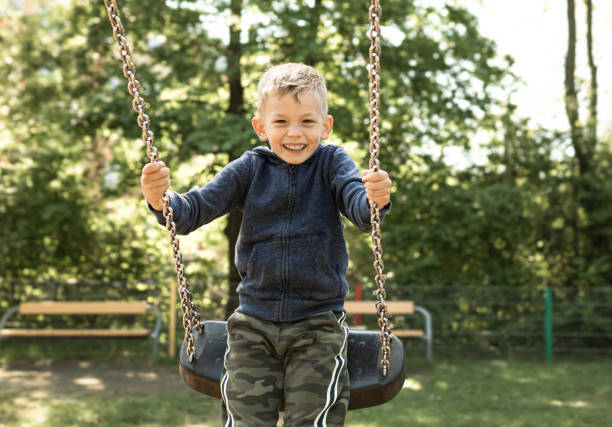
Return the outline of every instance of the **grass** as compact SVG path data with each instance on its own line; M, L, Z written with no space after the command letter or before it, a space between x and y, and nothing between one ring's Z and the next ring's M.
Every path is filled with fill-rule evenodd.
M436 363L429 369L411 373L402 392L390 404L360 412L350 413L347 424L353 426L530 426L536 427L583 426L612 426L612 361L594 363L566 362L547 364L540 362L510 361L454 361Z
M557 361L550 364L539 361L513 360L472 360L459 359L437 361L431 364L421 360L409 360L408 365L408 377L404 388L396 398L384 405L348 413L346 425L355 427L455 426L531 426L535 427L586 426L612 426L612 361L603 359L589 362L576 360ZM78 393L46 393L35 386L8 392L0 386L0 425L9 427L26 425L37 426L186 426L190 425L218 426L219 401L195 393L173 392L164 389L163 385L136 393L127 393L119 387L96 392ZM21 367L32 357L51 356L51 366L58 361L73 357L83 358L66 344L57 349L57 344L44 343L42 350L34 351L35 344L15 343L11 352L3 352L1 360L5 367L18 360ZM119 346L111 351L112 363L118 366L140 360L150 360L149 345L134 344L132 349L121 349L122 344L112 344ZM172 379L176 369L175 361L166 359L150 366L152 371L168 373ZM79 346L85 353L98 345L92 342L92 346ZM103 358L94 358L94 365L102 363ZM21 351L13 352L22 345ZM108 364L109 352L105 356ZM96 350L98 356L104 353Z

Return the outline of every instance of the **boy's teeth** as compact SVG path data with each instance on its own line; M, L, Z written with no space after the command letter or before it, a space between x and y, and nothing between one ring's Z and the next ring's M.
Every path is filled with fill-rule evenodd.
M289 150L294 151L300 151L305 148L305 145L303 144L293 145L289 145L285 144L284 147Z

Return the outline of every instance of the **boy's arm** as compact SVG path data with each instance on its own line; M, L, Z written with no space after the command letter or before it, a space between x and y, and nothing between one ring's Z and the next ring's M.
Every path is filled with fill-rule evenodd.
M251 158L246 154L225 166L212 180L200 188L191 190L186 193L181 194L171 191L167 192L170 198L170 205L173 210L173 216L178 234L187 234L229 212L243 203L250 179L251 173ZM149 206L161 225L165 225L166 221L161 211L154 210Z
M335 152L330 170L331 174L330 180L333 191L335 192L337 204L342 214L348 218L358 229L364 232L370 232L371 228L369 204L363 178L354 162L345 150L340 147ZM381 220L382 220L391 207L391 201L384 206L379 205ZM384 172L388 180L388 175L383 171L378 172Z

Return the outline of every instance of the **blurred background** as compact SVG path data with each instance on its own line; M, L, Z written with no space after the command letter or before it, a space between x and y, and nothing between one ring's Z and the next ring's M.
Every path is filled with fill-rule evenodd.
M612 183L609 172L612 159L612 3L602 0L542 0L503 2L488 0L387 0L382 2L382 166L393 178L393 208L382 226L388 300L412 300L432 313L434 360L572 361L606 364L612 352ZM0 315L26 301L143 300L163 310L162 356L172 360L174 344L168 324L178 314L170 299L175 276L166 230L148 213L139 188L140 171L147 159L103 2L87 0L1 0L0 9ZM179 192L204 184L228 162L260 144L251 130L258 78L270 65L290 61L314 65L328 81L330 112L336 121L330 143L345 146L362 170L368 163L368 1L125 0L118 3L161 156L173 173L172 187ZM237 211L181 239L189 283L202 318L224 319L237 306L235 291L239 278L231 260L241 217ZM355 299L355 285L362 285L364 300L374 300L371 240L348 225L350 299ZM11 322L31 328L151 323L147 318L16 317ZM38 342L5 340L0 357L7 361L41 358ZM394 327L424 328L419 315L393 317ZM423 360L424 345L420 340L406 340L410 356ZM74 355L49 348L41 352L68 359ZM463 425L510 425L502 421L476 422ZM600 397L612 394L609 385ZM375 318L364 322L375 328Z

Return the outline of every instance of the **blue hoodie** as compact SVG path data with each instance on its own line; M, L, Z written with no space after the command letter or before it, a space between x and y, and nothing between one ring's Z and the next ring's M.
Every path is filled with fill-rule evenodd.
M319 144L312 156L300 165L289 165L266 147L258 147L230 163L206 185L183 194L170 193L177 233L187 234L236 208L242 210L243 218L236 246L235 264L242 279L237 289L240 304L237 311L265 320L280 322L296 321L325 310L342 311L348 285L346 278L348 259L341 213L363 232L370 232L370 212L365 190L358 168L341 146ZM166 225L161 212L153 210L160 224ZM381 209L381 219L390 208L390 204Z

